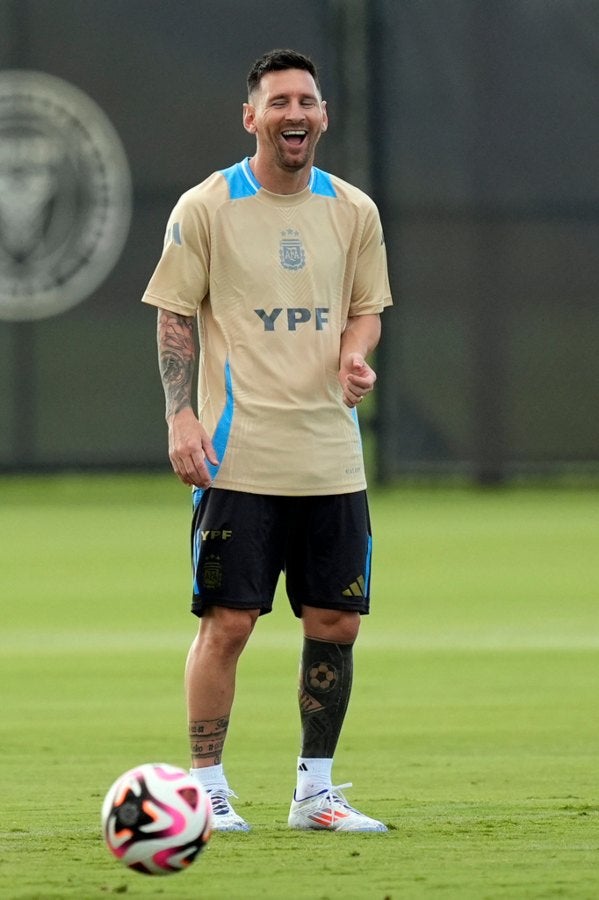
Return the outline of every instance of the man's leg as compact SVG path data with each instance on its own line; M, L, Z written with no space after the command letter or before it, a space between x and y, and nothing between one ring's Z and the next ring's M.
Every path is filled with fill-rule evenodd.
M348 805L340 791L332 786L333 757L341 731L350 697L353 677L353 646L359 630L360 617L358 613L313 608L304 606L302 610L304 637L298 689L302 730L301 754L298 760L297 785L289 817L289 826L301 829L323 829L345 831L387 831L383 824L360 813Z
M192 772L210 794L214 813L214 827L218 830L247 830L248 826L233 810L228 800L231 793L222 768L222 753L228 729L229 719L234 697L237 663L251 633L258 615L258 610L236 610L219 607L209 607L202 618L198 634L189 651L185 673Z
M360 618L358 613L303 607L302 616L304 635L300 673L299 696L302 731L301 757L332 759L338 741L350 697L353 677L353 646L359 630Z

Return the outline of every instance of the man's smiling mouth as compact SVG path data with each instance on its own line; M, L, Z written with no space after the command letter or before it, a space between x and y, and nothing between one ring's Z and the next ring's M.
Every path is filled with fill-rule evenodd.
M302 129L290 129L282 132L282 136L287 143L293 146L301 146L303 143L307 135L307 131Z

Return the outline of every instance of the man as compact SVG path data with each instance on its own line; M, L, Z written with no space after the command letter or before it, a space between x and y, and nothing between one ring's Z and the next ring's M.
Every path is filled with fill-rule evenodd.
M277 579L284 570L289 601L304 630L299 692L302 743L289 819L290 828L385 832L385 825L353 809L332 782L332 761L351 691L353 647L362 614L368 613L371 542L361 445L355 408L373 388L377 376L365 359L379 341L381 312L390 302L384 244L377 208L364 193L313 166L316 145L329 124L315 66L309 58L290 50L275 50L258 59L248 75L248 102L243 105L243 126L257 139L254 156L213 175L181 197L169 219L163 254L142 300L158 308L159 363L166 399L170 461L181 482L194 487L192 611L202 620L187 660L186 681L192 772L211 795L216 830L248 830L249 825L235 812L221 760L233 701L237 662L259 616L271 610ZM197 417L192 408L192 380L195 362L194 322L198 322L200 351Z

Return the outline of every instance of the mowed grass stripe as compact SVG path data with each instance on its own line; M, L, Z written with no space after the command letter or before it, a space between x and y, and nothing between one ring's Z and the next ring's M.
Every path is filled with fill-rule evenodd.
M391 825L388 835L295 834L285 827L299 739L295 692L300 635L281 591L274 614L262 620L242 660L226 761L241 811L255 826L249 835L215 835L206 854L185 874L152 881L121 869L103 847L98 830L101 798L116 775L135 763L160 759L187 765L181 668L196 623L189 614L188 495L172 477L0 479L0 563L4 585L0 663L2 792L0 895L9 898L98 898L120 892L132 897L229 898L382 900L388 898L593 898L598 896L599 806L599 719L597 709L599 560L596 547L599 524L597 494L580 490L483 492L410 488L371 494L375 541L373 614L365 621L357 648L355 688L335 766L337 781L353 781L349 799Z

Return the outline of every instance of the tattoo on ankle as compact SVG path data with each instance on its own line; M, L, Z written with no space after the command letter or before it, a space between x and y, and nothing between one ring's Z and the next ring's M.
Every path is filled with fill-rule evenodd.
M225 716L212 720L193 720L189 722L189 737L192 762L204 761L208 760L213 766L221 763L223 748L229 723L229 717Z

